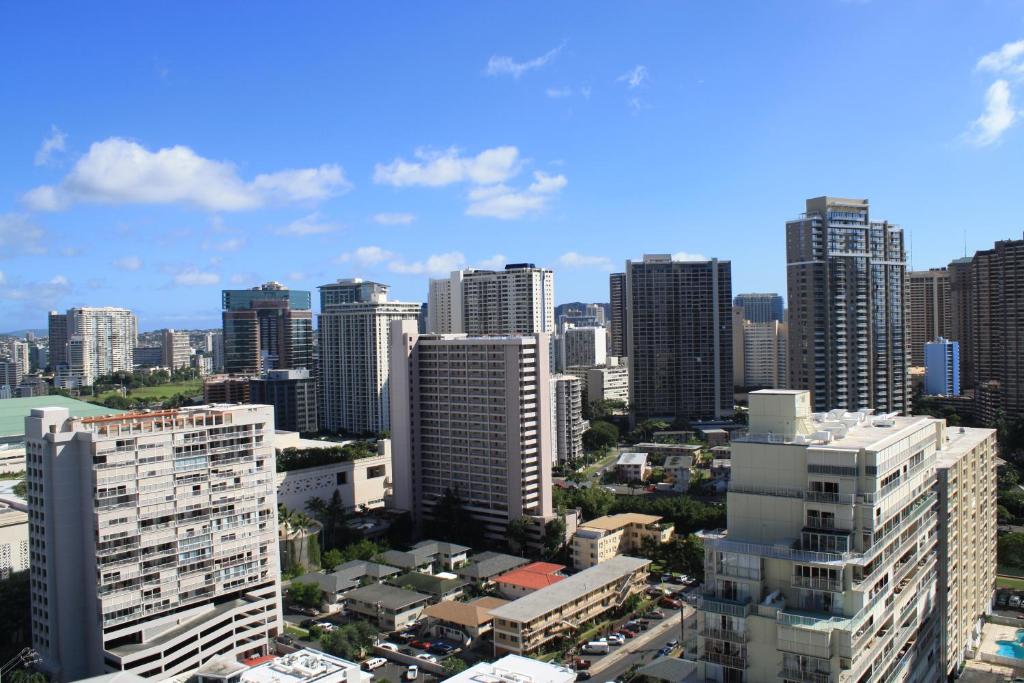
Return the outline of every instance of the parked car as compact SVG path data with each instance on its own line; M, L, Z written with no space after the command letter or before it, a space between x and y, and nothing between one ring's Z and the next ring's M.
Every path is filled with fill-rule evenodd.
M366 660L361 664L361 668L366 671L373 671L386 665L388 661L384 658L380 657L375 657Z
M434 655L428 654L421 654L416 655L417 659L435 664L437 664L439 660Z
M667 647L662 647L657 653L656 657L668 656L667 655L671 653L671 648Z
M659 620L665 618L665 614L659 610L651 610L644 615L645 618Z
M414 631L404 631L393 636L393 638L404 644L408 644L412 641L416 639L417 635Z
M612 634L607 637L606 641L611 645L618 646L625 644L625 638L617 634Z
M586 671L577 671L575 679L577 681L585 681L591 679L591 674Z
M574 668L578 670L589 669L591 665L590 661L584 658L576 658L573 663Z
M1009 598L1008 603L1008 607L1019 607L1021 604L1021 596L1015 594Z
M411 665L407 667L404 675L405 679L409 681L416 680L418 677L418 672L419 670L417 665Z
M298 606L299 607L293 607L293 609L296 613L301 614L312 617L315 617L319 615L319 611L315 608Z
M592 641L587 643L583 646L582 651L587 654L607 654L610 649L608 642Z
M433 644L428 648L428 652L435 655L446 656L455 650L455 647L446 643L438 642Z
M671 648L675 648L679 645L679 641L677 640L673 640L666 642L665 647Z
M432 644L428 641L420 640L412 640L409 644L409 646L414 648L428 651Z
M681 608L681 603L679 600L672 598L666 596L661 598L658 603L660 606L675 609Z
M315 624L315 620L311 618L308 618L301 621L299 625L300 627L308 630Z
M616 632L630 639L636 637L636 632L630 630L625 628L621 628Z
M399 652L399 646L393 643L388 642L384 642L379 644L380 648L393 652Z
M332 622L328 621L319 621L314 623L314 626L318 627L321 631L328 632L328 633L337 630L338 626Z
M670 573L666 573L661 576L661 581L664 583L672 582L674 580L674 576Z

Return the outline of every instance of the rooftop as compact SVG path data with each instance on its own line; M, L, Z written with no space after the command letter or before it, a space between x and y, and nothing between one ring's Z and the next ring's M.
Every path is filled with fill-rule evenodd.
M424 615L439 620L464 626L475 628L492 620L491 611L508 603L509 601L491 597L482 597L470 602L458 602L450 600L443 601L437 604L428 606L424 611Z
M645 465L647 461L647 453L622 453L619 457L616 463L618 465Z
M110 408L58 395L23 398L13 398L0 401L0 441L4 441L12 437L20 437L25 435L25 418L30 415L32 408L59 407L68 409L71 417L90 417L119 414L125 412Z
M413 550L419 552L429 552L433 554L442 553L440 554L453 555L467 553L471 548L450 542L431 540L423 540L413 546Z
M650 560L623 556L617 556L607 561L586 569L553 585L544 588L496 609L492 613L494 617L520 622L529 622L578 599L582 596L600 587L609 585L626 578L650 565Z
M951 427L947 429L946 440L942 445L942 450L938 451L936 464L938 468L948 467L958 461L961 457L987 439L995 436L995 429L956 427Z
M450 678L446 679L447 683L570 683L576 680L576 671L562 666L547 663L517 655L507 655L494 662L481 662Z
M432 596L384 584L370 584L366 586L354 589L344 594L344 599L367 603L379 603L383 608L396 610L408 607L421 602L429 602Z
M426 574L418 572L410 572L389 578L388 581L391 585L401 587L409 586L411 589L435 596L442 596L469 583L465 580L460 578L446 578L446 576Z
M274 659L249 669L243 673L241 679L242 683L293 683L319 681L326 683L364 683L372 680L372 676L361 671L358 664L316 650L304 649Z
M565 578L557 573L564 570L566 566L551 563L539 562L533 562L496 577L495 582L537 590L564 580Z
M580 524L580 528L588 528L612 531L620 529L633 524L644 525L655 524L661 520L662 516L649 515L637 513L619 513L621 514L610 515L602 517Z
M686 455L673 455L667 457L665 461L664 468L691 467L693 460L692 456Z
M470 564L456 570L459 576L473 580L490 578L529 563L528 559L522 557L489 551L486 551L470 558Z

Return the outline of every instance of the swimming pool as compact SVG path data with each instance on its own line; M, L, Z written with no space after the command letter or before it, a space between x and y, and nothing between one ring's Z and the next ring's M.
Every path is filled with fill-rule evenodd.
M1018 629L1016 633L1015 640L1000 640L996 641L997 648L996 652L1000 656L1024 660L1024 629Z

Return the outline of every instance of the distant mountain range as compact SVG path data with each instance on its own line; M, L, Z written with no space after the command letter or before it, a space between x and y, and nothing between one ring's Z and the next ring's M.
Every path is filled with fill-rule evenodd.
M21 330L17 330L8 332L0 332L0 336L4 336L24 338L27 333L31 333L37 337L46 337L48 334L48 330L44 329L25 329Z

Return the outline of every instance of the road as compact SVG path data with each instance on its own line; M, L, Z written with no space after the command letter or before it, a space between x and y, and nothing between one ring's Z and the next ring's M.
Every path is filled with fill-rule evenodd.
M607 655L594 661L589 671L595 680L609 681L616 680L634 666L647 663L654 659L658 651L670 641L682 641L681 613L677 611L661 622L630 640L624 645L614 649Z

